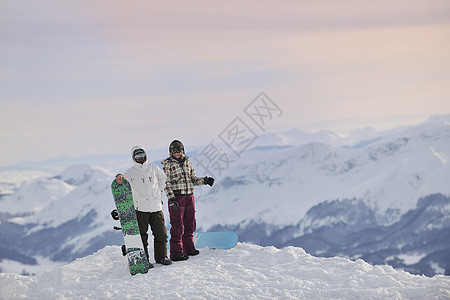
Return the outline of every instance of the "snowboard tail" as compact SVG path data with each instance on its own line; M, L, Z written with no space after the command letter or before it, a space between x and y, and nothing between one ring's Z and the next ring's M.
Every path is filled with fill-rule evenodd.
M195 247L199 248L203 248L207 247L215 249L230 249L234 247L238 242L238 238L237 234L233 231L225 231L221 232L194 232L194 243Z
M208 247L212 249L230 249L237 245L238 239L238 235L233 231L223 231L221 232L194 232L193 236L194 242L194 246L197 248L203 248ZM168 239L170 242L170 233ZM168 247L170 247L170 243L168 243Z

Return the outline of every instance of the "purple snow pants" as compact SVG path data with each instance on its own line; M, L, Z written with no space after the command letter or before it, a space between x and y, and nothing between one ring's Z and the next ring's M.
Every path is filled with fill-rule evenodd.
M195 251L193 239L193 234L196 228L194 195L176 195L176 200L179 206L179 211L169 210L171 227L170 232L171 236L170 243L170 258L175 259L183 255L188 255Z

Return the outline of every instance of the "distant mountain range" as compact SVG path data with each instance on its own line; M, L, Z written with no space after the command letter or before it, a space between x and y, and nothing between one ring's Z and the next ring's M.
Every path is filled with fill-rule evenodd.
M216 181L215 187L203 186L196 189L197 230L235 230L242 241L279 247L291 245L298 246L317 256L344 256L354 259L361 258L373 264L388 264L415 274L450 274L450 162L450 116L436 116L421 124L380 133L368 128L343 134L326 131L311 134L295 129L282 133L267 133L259 136L251 146L238 157L228 150L227 145L219 145L220 153L230 158L224 168L207 170L201 163L202 147L187 151L196 168L197 176L205 176L207 171L215 173ZM54 261L67 262L90 254L107 245L121 245L122 235L111 228L118 223L110 218L110 212L114 207L110 187L115 174L123 171L132 164L129 154L115 156L93 157L75 160L59 159L36 163L22 163L0 170L0 240L0 268L9 273L13 263L21 263L24 270L31 270L45 258ZM148 153L158 166L165 155L165 150ZM168 227L168 214L165 206L166 223ZM8 174L14 174L15 181Z

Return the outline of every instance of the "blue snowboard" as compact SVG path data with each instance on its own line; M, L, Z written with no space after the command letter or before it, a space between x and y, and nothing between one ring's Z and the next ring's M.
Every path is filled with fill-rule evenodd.
M194 232L193 236L194 242L194 246L197 248L203 248L208 247L212 249L230 249L234 247L238 242L238 238L237 234L233 231L224 231L222 232ZM170 241L170 233L169 236L168 241ZM170 247L170 243L168 243L168 247Z

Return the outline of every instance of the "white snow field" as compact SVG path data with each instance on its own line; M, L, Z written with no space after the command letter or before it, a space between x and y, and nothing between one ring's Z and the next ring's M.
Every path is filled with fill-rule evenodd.
M236 299L450 299L450 277L439 275L432 277L418 276L386 266L373 266L360 260L354 262L344 258L317 258L306 253L303 249L296 247L288 247L280 250L273 247L263 247L239 242L236 247L230 250L220 250L202 249L199 256L191 257L188 261L176 262L169 266L157 265L146 274L130 275L126 259L122 256L120 246L108 246L91 255L78 259L71 263L31 276L0 273L0 299Z

